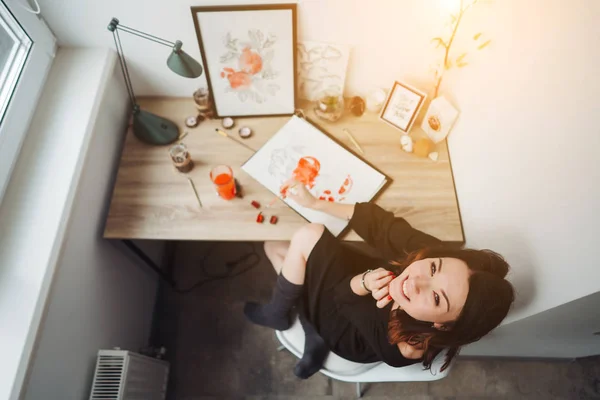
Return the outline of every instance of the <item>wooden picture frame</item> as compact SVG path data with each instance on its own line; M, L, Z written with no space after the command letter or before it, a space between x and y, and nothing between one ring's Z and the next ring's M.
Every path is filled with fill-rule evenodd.
M297 72L297 17L296 4L269 4L258 5L191 7L192 14L204 68L216 117L256 117L293 115L297 102L296 76Z
M425 101L426 97L425 93L409 85L396 81L391 89L380 115L380 119L407 134L412 127Z

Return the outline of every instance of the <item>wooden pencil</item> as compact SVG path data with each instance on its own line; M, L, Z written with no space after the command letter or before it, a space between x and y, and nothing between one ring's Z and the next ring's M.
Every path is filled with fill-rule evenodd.
M346 134L350 140L361 154L363 155L365 154L363 150L354 137L349 131L348 129L344 128L343 130Z
M216 132L222 136L227 138L248 149L254 152L256 152L257 151L247 145L230 136L225 132L220 129L216 128Z
M192 179L188 177L187 178L191 187L192 188L196 198L201 209L202 207L203 209L202 201L201 203L200 197L198 193L194 183Z

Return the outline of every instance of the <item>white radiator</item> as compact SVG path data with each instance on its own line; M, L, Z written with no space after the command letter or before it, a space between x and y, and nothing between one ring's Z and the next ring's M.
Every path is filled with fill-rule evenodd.
M169 363L165 361L140 355L129 351L117 350L99 350L94 378L89 400L164 400L166 396L167 384L169 369Z

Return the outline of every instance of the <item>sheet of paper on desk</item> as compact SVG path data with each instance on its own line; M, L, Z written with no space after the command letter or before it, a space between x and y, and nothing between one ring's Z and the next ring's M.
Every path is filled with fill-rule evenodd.
M292 177L304 183L314 196L326 201L345 203L369 202L387 182L386 176L379 172L308 122L294 115L278 132L243 165L242 169L277 196L282 183ZM287 198L284 202L309 221L324 224L337 237L349 223L345 220L336 218L323 213L302 207Z

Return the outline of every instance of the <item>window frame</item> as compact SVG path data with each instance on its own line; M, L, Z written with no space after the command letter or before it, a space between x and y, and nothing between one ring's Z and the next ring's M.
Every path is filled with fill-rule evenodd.
M4 195L13 170L33 116L46 79L55 55L57 46L55 37L42 19L25 9L27 3L23 0L1 0L12 14L33 42L26 61L0 124L0 203Z

